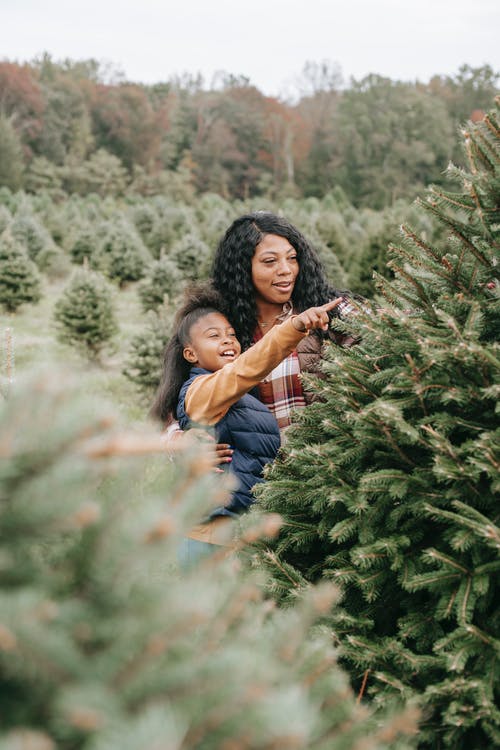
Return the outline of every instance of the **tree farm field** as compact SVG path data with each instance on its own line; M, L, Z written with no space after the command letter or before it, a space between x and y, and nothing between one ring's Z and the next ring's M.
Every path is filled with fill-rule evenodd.
M72 627L73 618L55 617L42 606L39 617L50 636L69 623L83 655L80 682L88 686L87 657L119 642L125 655L108 677L110 715L118 704L113 693L123 688L128 709L137 710L135 686L151 685L135 670L154 661L170 682L173 660L201 645L204 656L216 655L213 673L181 665L183 680L205 674L210 687L228 684L227 675L235 675L247 695L263 696L266 717L271 716L273 741L244 742L246 747L291 747L276 741L277 700L254 678L257 659L272 667L271 685L283 664L300 665L301 692L312 683L327 716L346 728L345 712L331 701L334 661L304 658L295 650L310 643L312 620L297 640L297 622L316 611L329 632L328 644L337 646L354 691L341 694L385 713L395 706L421 709L419 728L407 727L415 742L394 744L386 733L379 749L464 750L498 746L498 467L498 290L499 120L494 111L467 131L469 170L449 169L457 183L452 192L433 186L401 227L401 242L386 252L400 204L380 212L354 207L338 190L318 198L285 201L279 209L310 237L332 281L337 279L368 301L348 323L359 345L332 348L325 363L325 380L318 384L320 398L297 417L297 428L289 433L283 458L273 463L258 494L259 510L285 519L278 537L265 540L251 560L281 613L303 613L274 641L260 635L249 651L248 633L264 623L273 610L263 610L255 628L240 603L260 604L245 582L237 594L216 598L196 569L186 588L175 563L177 517L164 515L169 492L190 529L217 475L204 471L201 486L194 463L184 476L181 461L165 462L161 440L156 474L137 463L135 479L124 472L135 463L123 452L123 469L97 486L126 516L122 527L91 503L71 516L80 546L67 554L77 595L93 595L96 629ZM128 423L145 419L149 405L124 374L133 342L141 342L143 384L151 390L161 361L161 347L184 283L207 278L220 234L243 208L211 195L187 205L162 196L99 199L96 195L53 200L52 194L13 194L0 188L3 272L0 276L5 308L17 311L2 317L2 379L11 369L16 379L47 364L61 381L58 393L43 394L48 378L19 398L16 385L4 406L10 420L5 443L16 454L3 478L2 493L18 492L19 517L5 513L9 591L18 584L23 556L29 561L25 582L39 581L40 559L29 560L31 538L57 562L66 550L51 545L57 508L68 523L68 501L78 501L77 472L86 498L91 464L75 463L73 445L102 426L99 401L109 399ZM54 319L67 301L67 321L84 319L80 297L66 294L72 285L83 291L90 278L102 281L89 266L107 277L110 293L86 297L87 331L106 307L93 302L112 299L117 325L109 347L95 348L93 362L56 338ZM130 556L130 530L141 535L136 555L146 585L160 584L161 590L132 601L129 574L120 564ZM198 700L186 707L187 742L164 742L167 747L230 747L218 741L201 743L198 717L207 718ZM47 706L48 732L71 721L73 707L92 707L78 685L72 701ZM321 727L292 747L322 750L338 745L321 716ZM142 628L152 625L135 651L136 627L109 628L109 599L119 620L126 623L131 604ZM70 406L63 373L70 371L90 393L87 406ZM116 529L124 535L94 567L93 549L103 549L95 524L102 523L102 538ZM14 660L19 619L16 600L2 638ZM43 538L35 518L34 489L50 506ZM343 589L338 606L322 595L328 581ZM243 640L236 642L234 603L243 617ZM105 742L71 741L60 748L105 747ZM63 441L65 474L51 469ZM167 624L190 641L177 648ZM12 329L15 367L9 357L6 328ZM293 706L283 713L285 734L288 738ZM180 609L196 633L171 616ZM242 705L247 729L260 726ZM298 644L283 660L278 644ZM165 563L180 595L165 583ZM121 742L107 747L144 747L144 742ZM237 645L220 659L219 643ZM34 608L29 599L24 622L32 622ZM368 302L376 270L375 307ZM61 481L57 493L43 477ZM283 672L279 685L291 685L290 675ZM213 714L208 713L207 730L213 736ZM174 700L185 697L173 681ZM237 670L249 664L251 680ZM58 670L50 669L52 681L60 683ZM157 311L170 301L164 319ZM48 597L62 585L50 583ZM136 683L115 678L131 674ZM205 622L209 639L200 641ZM228 581L239 583L231 567ZM219 695L209 702L225 706ZM324 643L314 654L327 654Z
M131 284L123 289L113 288L112 301L118 326L118 332L107 347L103 349L99 361L91 361L85 354L69 344L58 341L53 308L71 278L71 272L69 277L52 281L44 278L41 301L36 304L25 304L14 313L1 312L1 381L8 389L8 380L15 382L40 370L49 371L55 377L71 376L84 379L86 390L97 397L111 401L117 411L128 422L142 421L146 417L148 409L147 399L141 396L134 384L123 374L132 338L144 328L146 316L139 303L135 284Z

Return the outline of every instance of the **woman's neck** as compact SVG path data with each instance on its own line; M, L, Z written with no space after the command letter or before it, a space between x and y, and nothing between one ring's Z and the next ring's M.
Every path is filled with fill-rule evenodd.
M287 303L284 305L262 301L257 301L257 316L259 325L264 331L272 327L278 322L280 322L279 318L282 318L283 314L286 313L286 307L290 306L291 310L291 302Z

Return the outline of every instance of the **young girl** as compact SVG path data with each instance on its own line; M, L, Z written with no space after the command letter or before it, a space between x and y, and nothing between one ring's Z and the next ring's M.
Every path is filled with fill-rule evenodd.
M280 435L276 420L267 407L248 392L255 386L284 359L311 330L328 328L328 314L341 300L335 300L292 316L280 325L274 327L259 341L242 354L240 344L230 323L221 311L222 307L218 294L208 290L189 298L176 316L176 331L165 350L163 374L152 411L165 425L176 419L183 430L196 426L213 426L217 443L230 445L233 451L230 469L237 479L237 485L227 505L214 510L207 521L191 531L185 551L188 559L215 551L213 545L230 545L231 530L228 520L247 510L253 502L252 487L261 480L264 466L276 457L280 444Z

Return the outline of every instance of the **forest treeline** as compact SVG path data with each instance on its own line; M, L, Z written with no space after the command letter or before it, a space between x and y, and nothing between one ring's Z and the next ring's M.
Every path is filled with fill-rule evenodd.
M103 66L95 60L57 62L45 55L30 63L0 62L0 184L14 190L37 191L118 196L129 193L147 196L166 194L189 203L196 195L212 191L228 200L264 197L271 199L319 197L338 187L355 207L385 208L399 199L411 200L429 183L445 185L444 169L450 160L460 164L462 156L457 151L457 128L467 120L481 118L497 91L499 74L488 65L476 68L464 64L455 75L435 75L428 83L395 81L375 74L344 84L338 66L332 62L307 63L297 84L297 95L290 101L264 95L246 77L223 74L208 88L200 76L187 75L149 86L116 79L110 81Z

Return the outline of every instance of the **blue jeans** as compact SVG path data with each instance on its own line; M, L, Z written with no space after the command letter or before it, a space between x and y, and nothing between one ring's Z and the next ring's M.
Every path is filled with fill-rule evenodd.
M213 544L188 538L182 540L177 551L177 557L180 568L185 571L192 569L200 561L214 554L222 549L220 545Z

